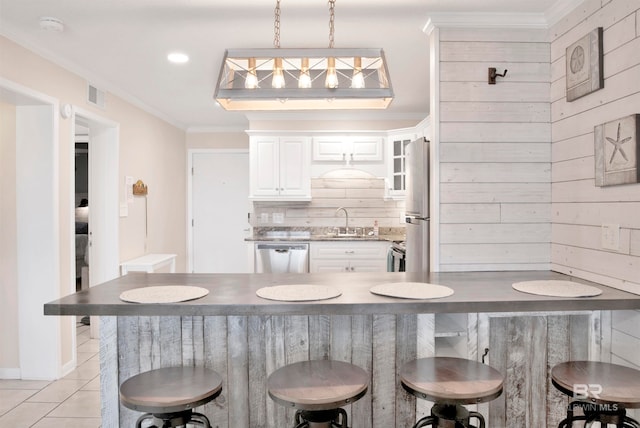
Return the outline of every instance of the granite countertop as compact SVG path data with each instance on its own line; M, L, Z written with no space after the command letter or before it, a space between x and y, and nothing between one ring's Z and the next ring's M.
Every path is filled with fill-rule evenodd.
M386 242L402 241L405 239L404 235L380 235L350 236L346 237L326 235L309 235L305 237L299 236L275 237L267 236L261 235L263 236L254 236L249 238L245 238L245 241L264 242L264 241L271 242L303 242L326 241L341 241L345 242L362 241L388 241Z
M44 305L44 315L156 315L160 316L201 315L220 316L235 315L247 316L252 315L385 314L504 312L610 310L640 309L640 296L551 271L510 271L497 272L406 273L402 272L277 274L242 274L132 273ZM126 303L118 298L123 291L156 285L189 285L209 289L209 294L200 299L174 304L148 304ZM563 298L539 296L516 291L511 286L514 282L547 279L571 280L598 287L604 291L600 296L582 298ZM327 300L304 302L282 302L263 299L255 295L258 288L285 284L307 284L330 285L339 289L343 293L338 297ZM400 299L371 294L369 290L372 286L390 282L427 282L451 287L455 293L447 297L429 300Z
M335 228L285 228L281 229L261 228L256 228L252 237L245 238L245 241L252 241L259 242L263 241L276 242L301 242L324 241L387 241L389 242L405 240L404 228L380 228L379 235L374 235L371 228L357 228L359 232L354 234L350 227L350 232L352 232L349 236L339 235L332 230Z

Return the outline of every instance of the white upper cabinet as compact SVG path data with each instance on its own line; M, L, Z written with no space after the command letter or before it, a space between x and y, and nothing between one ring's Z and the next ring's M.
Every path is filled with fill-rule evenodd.
M382 162L384 158L384 138L379 136L319 136L313 138L313 153L312 160L319 162L327 161L330 162L342 162L349 164L352 162Z
M405 132L390 133L387 142L387 182L388 186L387 191L387 196L394 198L403 198L405 194L406 164L405 161L405 149L408 143L415 140L418 135L414 132Z
M311 200L310 177L310 137L295 137L251 136L250 141L250 198L257 200Z

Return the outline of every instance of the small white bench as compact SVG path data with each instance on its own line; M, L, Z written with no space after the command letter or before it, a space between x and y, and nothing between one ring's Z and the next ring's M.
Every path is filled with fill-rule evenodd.
M121 275L125 275L131 271L144 272L151 273L163 267L169 266L169 272L175 273L175 264L176 254L146 254L146 255L120 263Z

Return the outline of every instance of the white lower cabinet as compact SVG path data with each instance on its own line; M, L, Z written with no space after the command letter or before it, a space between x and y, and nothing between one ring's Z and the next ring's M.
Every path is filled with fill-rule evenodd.
M387 254L390 243L386 241L354 241L342 242L331 241L327 242L310 242L310 272L385 272L387 269Z

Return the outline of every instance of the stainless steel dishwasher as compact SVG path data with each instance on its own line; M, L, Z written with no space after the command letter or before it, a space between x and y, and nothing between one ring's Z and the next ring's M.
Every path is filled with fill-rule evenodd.
M304 273L309 272L309 243L286 243L255 243L255 273Z

